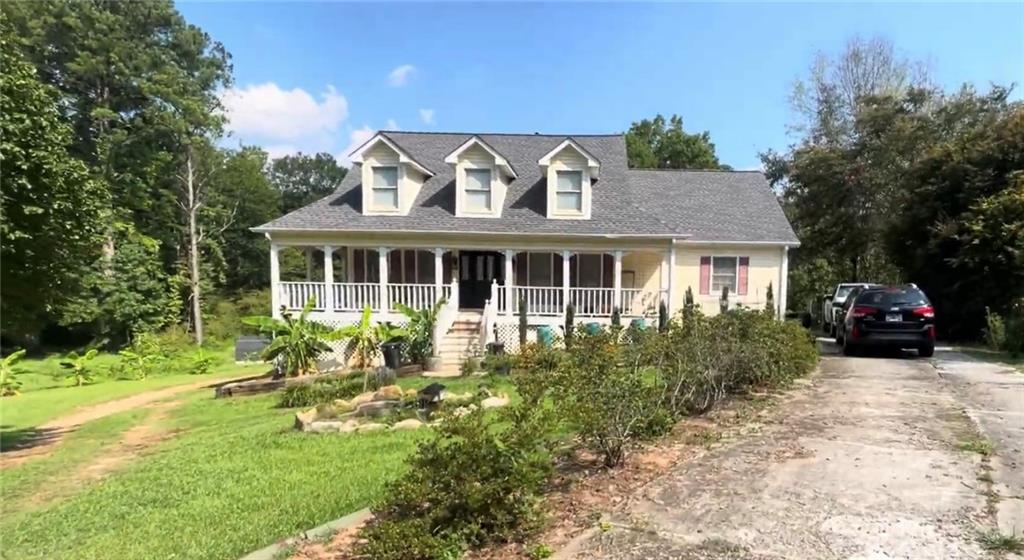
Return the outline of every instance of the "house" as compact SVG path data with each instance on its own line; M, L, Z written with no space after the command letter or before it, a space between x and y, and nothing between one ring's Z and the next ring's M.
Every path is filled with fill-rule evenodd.
M730 305L765 306L768 287L772 284L778 308L786 308L787 251L799 242L761 172L628 169L624 135L575 135L436 133L381 131L351 153L353 168L332 195L254 229L271 240L272 311L300 309L311 296L315 301L313 317L333 325L351 324L368 305L378 320L401 321L398 302L418 309L444 299L434 338L449 363L493 340L517 347L519 306L525 304L531 332L541 325L561 326L567 304L572 303L579 322L607 322L618 307L625 325L635 318L655 319L661 301L672 312L681 308L688 287L705 312L716 313L723 285L729 288ZM287 281L280 279L279 254L289 248L306 252L306 277Z

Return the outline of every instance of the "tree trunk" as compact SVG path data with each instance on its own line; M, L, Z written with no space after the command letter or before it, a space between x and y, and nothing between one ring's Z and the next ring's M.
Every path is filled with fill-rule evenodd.
M200 261L198 243L197 221L199 205L197 199L197 187L195 179L195 172L193 162L193 152L190 146L187 151L186 166L186 188L189 246L188 257L194 333L196 345L202 345L204 337L203 328L203 321L201 313Z

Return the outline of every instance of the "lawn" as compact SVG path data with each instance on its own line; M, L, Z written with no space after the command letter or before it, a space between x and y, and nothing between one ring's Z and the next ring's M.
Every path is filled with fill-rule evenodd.
M990 348L979 346L967 346L965 347L957 347L956 350L975 358L985 361L1005 364L1013 367L1019 372L1024 373L1024 355L1015 357L1006 352L991 350Z
M29 371L17 378L23 382L23 392L20 396L0 398L0 446L14 445L23 431L68 413L79 407L96 404L152 390L208 380L212 382L221 379L265 372L268 366L261 364L239 366L229 362L214 368L211 373L203 375L193 375L185 373L159 373L142 380L118 380L107 377L98 377L96 383L79 387L67 386L63 381L54 381L52 374L61 370L58 358L51 357L37 360L25 360L19 364ZM109 354L101 354L94 361L95 367L101 371L114 363L117 357ZM227 360L227 349L216 354Z
M139 418L130 413L91 423L72 436L51 456L4 471L4 515L0 523L5 558L152 558L211 559L232 558L369 505L389 481L402 474L405 460L428 430L350 434L301 434L292 429L294 410L276 408L277 394L218 400L205 392L190 394L185 404L171 413L166 427L179 433L149 449L122 468L98 482L71 488L57 499L41 504L32 499L32 488L60 486L69 475L117 441L117 433ZM475 389L478 379L442 380L452 391ZM430 379L401 379L403 387L423 387ZM506 381L495 383L501 391L512 392Z

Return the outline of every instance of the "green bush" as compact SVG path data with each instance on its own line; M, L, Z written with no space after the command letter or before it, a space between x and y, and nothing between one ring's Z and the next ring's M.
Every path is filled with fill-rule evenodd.
M986 327L983 334L986 343L991 349L996 351L1004 349L1006 344L1006 324L1002 317L997 313L993 312L986 306Z
M487 412L478 410L462 416L448 416L439 426L434 437L422 443L409 461L409 473L389 485L383 500L372 508L376 519L359 535L364 541L356 552L362 557L395 560L422 560L460 557L461 548L520 539L536 530L542 520L538 507L542 492L552 473L550 418L542 407L515 406L498 413L499 421L490 423Z
M282 408L312 407L321 404L330 403L337 399L349 399L362 392L362 384L357 374L350 377L328 377L311 382L297 383L286 387L279 400L278 406Z

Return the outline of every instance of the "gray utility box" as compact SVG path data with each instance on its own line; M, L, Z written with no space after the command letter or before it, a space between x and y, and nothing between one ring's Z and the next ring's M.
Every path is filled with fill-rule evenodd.
M270 339L260 336L241 336L236 340L235 349L235 362L258 362L262 361L260 357L263 351L270 343Z

